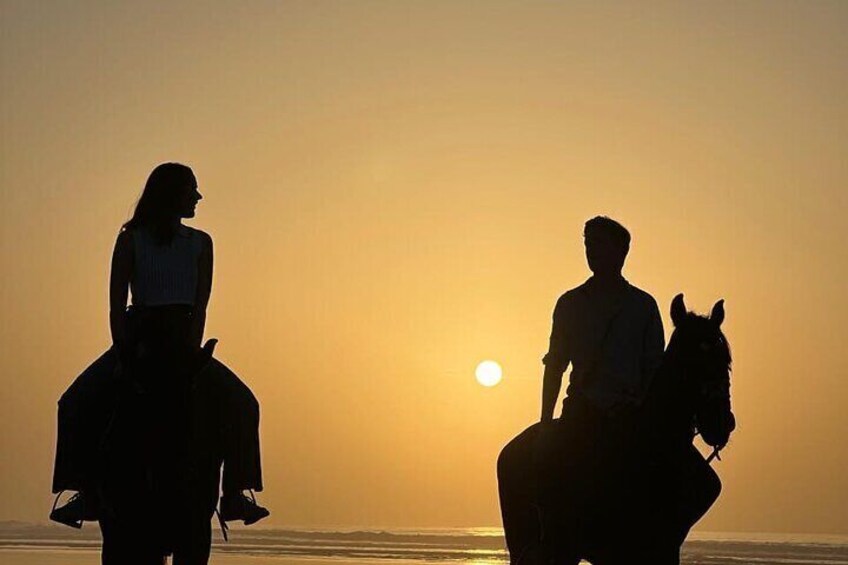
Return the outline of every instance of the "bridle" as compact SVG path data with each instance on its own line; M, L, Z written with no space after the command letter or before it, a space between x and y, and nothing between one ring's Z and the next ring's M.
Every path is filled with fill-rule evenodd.
M728 377L721 379L717 378L704 381L700 384L701 394L702 400L711 401L722 400L729 397L729 389L730 385L729 372L727 368ZM720 451L724 448L726 444L713 447L712 451L706 460L707 464L711 464L714 459L721 461ZM696 429L695 435L701 434Z

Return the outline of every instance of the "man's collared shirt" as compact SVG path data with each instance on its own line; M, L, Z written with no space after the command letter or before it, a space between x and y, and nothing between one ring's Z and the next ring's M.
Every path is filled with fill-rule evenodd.
M563 294L559 299L554 310L549 350L544 359L546 365L559 366L563 372L571 361L572 367L567 394L581 396L602 409L612 409L620 406L640 403L661 360L665 345L662 322L656 302L652 296L623 280L620 288L611 292L602 292L590 277L584 284Z

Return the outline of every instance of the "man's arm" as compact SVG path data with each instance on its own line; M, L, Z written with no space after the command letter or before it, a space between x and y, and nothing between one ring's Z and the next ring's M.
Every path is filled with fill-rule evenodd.
M565 308L563 296L558 301L554 309L549 349L543 360L545 367L543 377L541 415L541 422L552 421L556 404L561 390L563 374L571 361L566 351L565 326Z
M555 408L561 388L563 375L564 370L552 365L546 365L544 370L542 394L541 422L548 422L552 420Z

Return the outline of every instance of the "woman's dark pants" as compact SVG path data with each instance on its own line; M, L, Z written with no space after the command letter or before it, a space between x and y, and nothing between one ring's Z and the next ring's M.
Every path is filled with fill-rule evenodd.
M103 500L100 523L103 536L103 565L159 565L165 555L173 553L175 565L202 565L208 561L211 538L210 520L217 503L221 465L224 461L224 489L262 489L258 436L258 403L248 388L228 369L215 359L207 359L200 368L198 354L185 344L190 320L185 309L170 308L133 311L130 325L135 336L133 362L120 364L115 350L108 350L77 378L59 402L59 424L53 491L76 490L99 494Z

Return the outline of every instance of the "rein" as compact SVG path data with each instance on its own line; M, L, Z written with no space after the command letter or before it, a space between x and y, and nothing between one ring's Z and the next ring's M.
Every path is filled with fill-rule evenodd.
M718 447L714 447L712 452L708 457L706 460L707 464L709 464L715 459L719 461L721 461L720 453L720 449L722 449Z
M709 456L706 459L706 463L709 465L714 460L722 461L720 454L721 449L725 446L719 447L715 446ZM692 437L693 440L700 433L696 431Z
M725 383L721 381L715 381L702 384L702 390L708 398L712 398L721 397L728 394L729 386L729 382ZM721 462L720 451L725 446L714 446L712 451L706 460L707 464L709 464L715 459ZM694 435L698 435L697 431Z

